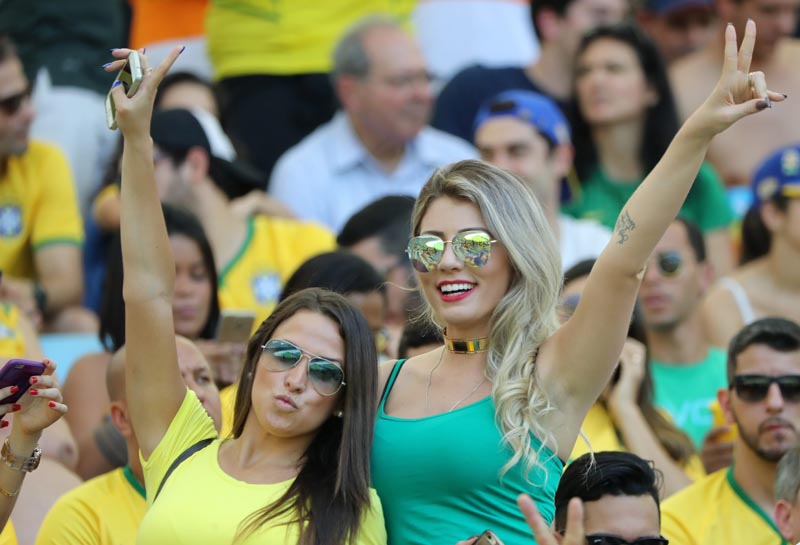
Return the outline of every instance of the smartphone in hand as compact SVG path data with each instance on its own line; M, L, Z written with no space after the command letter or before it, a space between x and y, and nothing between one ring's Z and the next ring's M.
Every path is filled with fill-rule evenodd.
M222 310L216 331L215 338L216 342L221 342L239 344L246 344L250 338L252 329L255 319L255 313L247 310Z
M118 74L115 80L120 82L127 96L130 97L134 95L141 82L143 74L140 57L138 51L131 51L125 64ZM116 112L112 94L109 92L106 98L105 105L106 119L108 128L112 130L117 129L117 124L115 116Z
M485 530L478 538L472 545L503 545L502 541L490 530Z
M0 400L2 404L12 403L16 403L28 389L30 386L30 378L33 376L38 376L44 373L46 366L41 362L19 359L10 359L0 370L0 388L3 388L15 385L19 387L19 391L8 397Z

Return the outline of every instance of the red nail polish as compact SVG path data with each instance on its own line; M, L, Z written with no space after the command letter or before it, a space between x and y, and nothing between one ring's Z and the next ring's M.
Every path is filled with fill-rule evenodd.
M18 411L22 408L20 404L13 404L12 407L12 411Z
M17 386L12 386L10 390L10 393L13 394L17 393L19 391L19 387Z
M4 421L0 422L0 429L8 427L9 423L8 421Z
M34 376L35 377L31 377L30 382L32 384L36 384L38 381L38 377Z
M29 391L30 395L34 396L38 395L38 390L36 389L30 389Z
M51 401L48 403L49 407L54 408L56 407L56 403L53 401Z

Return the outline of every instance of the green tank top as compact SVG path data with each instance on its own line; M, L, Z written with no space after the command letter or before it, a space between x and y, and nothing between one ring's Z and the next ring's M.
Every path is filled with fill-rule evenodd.
M542 467L534 467L530 475L530 483L526 481L524 463L514 467L500 479L500 470L512 455L511 450L501 446L501 433L495 421L495 410L491 396L451 412L418 419L395 418L386 414L385 403L405 360L399 360L394 368L381 398L376 421L371 463L373 486L380 496L386 521L389 545L421 545L454 543L490 528L507 545L529 545L533 542L530 530L516 504L516 497L521 493L530 494L546 521L551 524L554 514L554 498L563 468L563 462L546 446L540 453ZM533 435L532 448L538 449L542 442Z

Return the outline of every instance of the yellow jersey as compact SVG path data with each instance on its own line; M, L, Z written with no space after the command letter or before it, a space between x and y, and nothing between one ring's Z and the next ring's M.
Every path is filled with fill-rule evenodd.
M10 358L20 358L25 356L25 345L24 338L18 326L19 318L19 309L14 305L6 303L0 303L0 356Z
M146 509L145 490L132 474L131 469L127 466L98 476L68 492L58 499L46 516L37 535L36 545L134 545L136 541L136 534Z
M148 510L141 524L137 541L137 545L216 545L232 542L240 522L253 513L275 501L287 491L293 480L272 484L252 484L238 480L223 471L219 464L218 453L221 441L216 439L211 444L183 461L170 476L156 502L151 494L148 498ZM187 389L186 396L163 438L147 460L143 460L146 487L150 490L157 490L172 462L190 446L204 439L216 438L216 432L212 421L193 392ZM299 532L296 524L287 524L294 516L289 513L275 519L241 542L242 545L298 543ZM355 545L385 545L387 540L382 508L376 493L370 489L371 505L362 522Z
M5 526L0 534L0 545L18 545L18 541L16 535L11 519L9 519Z
M0 270L11 276L22 278L35 279L34 254L36 250L51 244L65 244L83 245L83 228L73 180L66 158L56 147L33 141L23 155L10 157L7 161L5 174L0 178Z
M661 525L662 533L672 545L787 545L771 517L764 512L744 491L735 480L732 466L718 471L696 482L667 499L661 505L662 520Z
M285 75L330 72L333 46L349 26L367 15L381 13L393 16L402 21L407 20L414 5L414 0L329 0L314 2L306 0L287 0L266 2L262 0L215 0L210 3L206 20L206 31L215 78L262 74Z
M220 437L225 438L229 437L233 431L234 409L235 401L238 389L238 382L225 387L220 391L221 409L221 426Z
M603 404L598 402L591 407L581 427L583 434L586 438L579 436L571 454L570 461L574 460L580 456L591 451L595 452L610 451L627 451L621 440L609 412ZM705 471L700 458L695 453L683 467L685 473L693 482L705 476Z
M223 310L250 310L256 312L255 329L268 317L277 303L284 284L300 265L315 255L335 249L335 239L331 232L320 226L288 219L264 216L253 216L248 220L247 235L237 254L219 273L218 286L220 305Z

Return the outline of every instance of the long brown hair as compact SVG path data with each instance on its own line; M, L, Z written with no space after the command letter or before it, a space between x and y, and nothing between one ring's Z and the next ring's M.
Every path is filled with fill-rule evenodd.
M371 331L363 315L341 295L317 287L297 292L281 302L250 339L235 401L233 438L240 437L251 409L255 368L260 359L262 348L280 324L301 310L317 312L336 322L345 345L345 366L346 384L339 395L343 418L332 417L323 423L304 454L302 468L289 488L281 498L248 516L240 523L235 542L244 539L272 520L287 514L296 514L288 524L298 524L300 533L299 545L338 545L356 540L363 514L370 504L370 452L372 441L377 391L377 357Z

